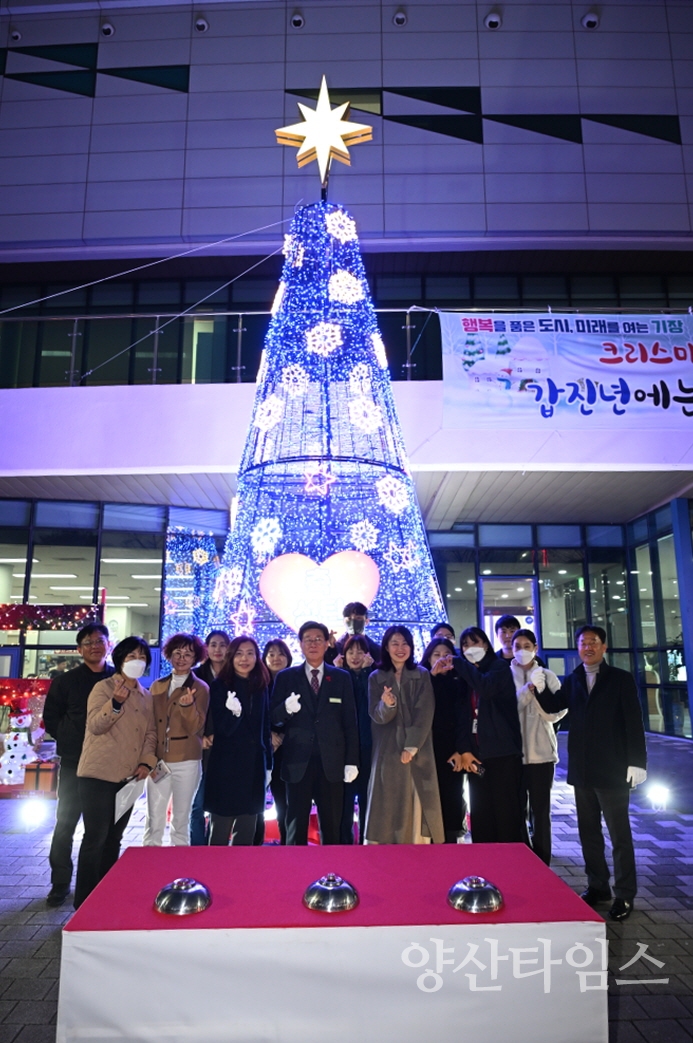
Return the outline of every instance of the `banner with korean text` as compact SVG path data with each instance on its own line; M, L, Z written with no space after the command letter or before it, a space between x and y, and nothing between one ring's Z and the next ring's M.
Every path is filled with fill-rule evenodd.
M693 315L617 316L530 314L497 314L440 312L444 382L444 428L456 429L472 426L499 428L542 427L563 430L611 429L615 431L693 427Z

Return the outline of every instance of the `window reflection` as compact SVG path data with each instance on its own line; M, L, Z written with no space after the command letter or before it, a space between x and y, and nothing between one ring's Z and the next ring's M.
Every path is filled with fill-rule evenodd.
M591 622L602 626L607 634L607 642L610 647L627 647L629 643L628 605L627 594L626 573L623 554L614 548L589 548L589 584L591 603Z
M631 573L634 580L633 585L637 593L637 601L640 633L639 638L639 644L643 647L655 647L658 643L658 637L656 621L653 581L653 574L649 544L644 544L635 548L635 568Z
M540 551L539 584L543 645L552 648L572 648L575 643L574 635L577 628L586 621L586 604L582 552L578 550L558 549Z

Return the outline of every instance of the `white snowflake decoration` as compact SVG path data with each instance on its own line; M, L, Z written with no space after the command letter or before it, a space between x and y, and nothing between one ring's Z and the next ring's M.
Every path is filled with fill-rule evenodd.
M371 400L361 396L350 401L349 404L349 413L352 424L368 434L373 434L383 425L383 416L381 407L376 404Z
M349 378L349 388L352 395L365 395L370 393L371 389L371 371L369 366L364 363L358 363L351 371Z
M409 505L409 495L405 484L393 476L389 475L375 482L377 491L378 499L381 505L392 513L398 515L402 513Z
M260 519L255 526L251 533L251 544L258 559L269 557L273 554L277 543L283 535L279 519L272 517Z
M196 564L201 566L207 564L209 561L209 553L205 550L201 548L196 548L192 553L193 560Z
M364 287L362 281L357 278L349 272L345 270L340 270L330 277L328 284L328 299L346 304L352 304L364 299L365 295Z
M308 389L310 382L309 374L301 364L292 364L285 367L281 373L281 382L284 389L291 398L297 398L302 396Z
M321 322L305 332L308 350L322 357L326 358L343 344L341 327L337 324Z
M337 480L335 475L330 472L328 464L321 463L319 464L310 466L304 473L305 482L304 487L306 493L323 496L327 496L331 486Z
M283 254L292 265L294 267L298 268L302 267L304 256L304 246L296 240L289 234L285 234L284 239Z
M326 216L326 225L328 233L338 240L343 244L350 241L357 241L356 223L347 214L340 210L330 212Z
M365 552L376 548L380 531L368 519L364 519L353 524L350 528L350 533L352 544L358 551Z
M284 281L280 281L275 295L271 309L271 315L275 316L281 308L286 291L287 285Z
M388 364L385 348L382 338L379 333L376 332L371 334L371 339L378 363L383 369L387 368Z
M395 573L405 570L412 573L420 563L419 555L417 555L414 542L410 540L402 546L398 546L390 539L388 549L383 556L386 561L388 561Z
M274 393L266 398L264 402L259 405L253 422L256 427L263 431L269 431L283 420L285 406L283 400Z
M242 569L238 566L234 566L230 568L222 568L217 577L213 593L213 599L217 605L225 600L234 600L239 594L241 589L243 576Z
M249 635L253 633L254 625L256 614L254 607L250 602L241 601L238 609L235 613L231 614L230 618L234 626L234 636Z

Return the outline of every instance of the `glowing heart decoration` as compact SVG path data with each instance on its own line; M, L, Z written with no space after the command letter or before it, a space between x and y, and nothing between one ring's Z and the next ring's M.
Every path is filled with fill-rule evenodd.
M380 576L378 566L368 555L355 551L344 551L328 557L321 565L307 556L297 553L284 554L270 561L259 577L260 592L267 605L296 633L301 624L310 618L323 623L340 633L343 626L343 607L351 601L360 601L369 607L379 590Z

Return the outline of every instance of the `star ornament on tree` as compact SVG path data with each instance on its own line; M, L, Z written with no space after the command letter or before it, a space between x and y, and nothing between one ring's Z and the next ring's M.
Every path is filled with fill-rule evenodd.
M298 106L304 121L275 130L278 143L298 147L297 160L299 168L315 160L318 164L322 187L326 186L332 159L350 166L349 146L372 140L372 127L350 121L344 118L348 113L350 102L345 102L332 110L325 76L323 76L316 108L312 109L300 102Z

